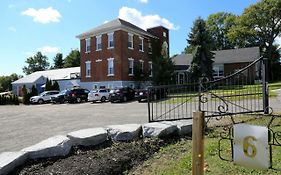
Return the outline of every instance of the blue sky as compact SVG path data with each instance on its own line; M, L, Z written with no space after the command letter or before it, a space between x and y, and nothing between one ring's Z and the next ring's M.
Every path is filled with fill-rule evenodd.
M1 0L0 13L0 36L1 40L0 45L0 75L8 75L15 73L23 75L22 68L25 64L25 60L36 52L41 51L48 57L51 64L54 56L58 52L63 53L64 57L73 49L79 48L79 41L75 36L99 25L119 17L135 24L143 28L159 25L163 25L170 29L170 56L182 52L187 44L186 39L194 20L200 16L205 19L211 14L222 11L229 12L240 15L246 7L257 2L258 0L178 0L171 1L165 0Z

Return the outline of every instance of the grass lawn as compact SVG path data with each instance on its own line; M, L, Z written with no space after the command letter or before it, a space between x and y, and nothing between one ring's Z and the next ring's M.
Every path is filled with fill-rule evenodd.
M138 167L134 170L128 174L141 175L172 175L191 174L192 166L192 141L187 139L183 139L173 144L172 144L163 148L151 158ZM213 130L206 135L205 140L205 147L204 152L205 160L205 174L210 175L247 175L251 174L256 175L258 174L263 175L281 175L281 170L279 171L271 169L267 170L257 170L236 165L232 164L234 163L221 160L218 155L218 142L219 138L218 134L223 131L223 127L213 127ZM247 117L241 117L236 121L246 121L251 124L266 126L271 118L267 117L259 118ZM281 146L273 148L273 166L277 168L281 169ZM281 131L281 118L277 118L279 119L275 119L271 126L274 131ZM223 142L222 145L225 151L225 156L230 156L231 152L231 145L227 142Z
M232 86L228 87L226 86L222 87L218 87L218 89L211 90L210 92L227 100L238 101L242 100L255 99L262 99L262 85L258 84L260 85L246 85ZM192 92L190 93L174 93L168 94L168 99L166 100L161 101L161 103L166 104L174 104L188 102L194 102L198 100L198 93ZM281 89L281 82L277 82L279 83L270 83L269 86L269 97L277 97L277 93L273 90L280 89ZM218 100L216 101L221 101L217 98L212 98L213 101ZM207 94L211 94L209 93L204 93Z

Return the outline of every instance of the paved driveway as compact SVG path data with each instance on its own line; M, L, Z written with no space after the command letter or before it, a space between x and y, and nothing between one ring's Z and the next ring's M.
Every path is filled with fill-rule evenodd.
M93 103L70 104L54 105L50 104L23 106L25 105L17 106L0 106L0 153L4 151L18 151L25 147L32 145L57 134L66 134L72 131L94 127L100 127L115 124L138 123L142 124L148 122L147 113L147 103L130 102L132 103L113 103L115 104L107 103Z

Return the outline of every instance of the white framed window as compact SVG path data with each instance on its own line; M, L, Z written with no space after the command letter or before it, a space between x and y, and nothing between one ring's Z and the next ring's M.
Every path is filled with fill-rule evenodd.
M128 58L128 72L129 76L133 76L134 74L134 59L130 58Z
M96 51L102 50L102 43L101 38L102 40L101 35L98 36L96 36Z
M148 62L149 68L149 77L152 77L153 75L152 70L153 68L152 61L150 61Z
M113 33L108 33L108 48L114 48L114 37Z
M133 34L129 33L128 34L128 48L133 49Z
M85 39L86 43L86 48L85 52L87 53L90 52L91 48L91 40L92 39L89 38Z
M214 78L219 77L223 77L224 75L224 65L222 64L217 64L219 65L214 65L213 68L213 76Z
M148 47L148 53L151 54L152 54L152 45L150 41L149 40Z
M114 76L114 58L109 58L107 59L108 61L108 76Z
M163 32L163 37L166 37L167 36L166 32Z
M141 37L139 37L140 42L139 40L140 44L139 42L139 51L142 51L143 53L144 49L144 39Z
M86 61L85 64L86 70L85 68L86 71L86 75L85 73L86 77L91 77L91 61Z
M141 72L143 75L144 71L144 61L142 60L140 60L140 66Z

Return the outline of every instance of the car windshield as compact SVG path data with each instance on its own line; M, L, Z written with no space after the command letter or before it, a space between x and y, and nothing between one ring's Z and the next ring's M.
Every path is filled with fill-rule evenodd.
M43 96L47 93L45 92L43 92L39 94L39 96Z
M91 92L93 93L97 93L99 91L97 90L92 90Z

